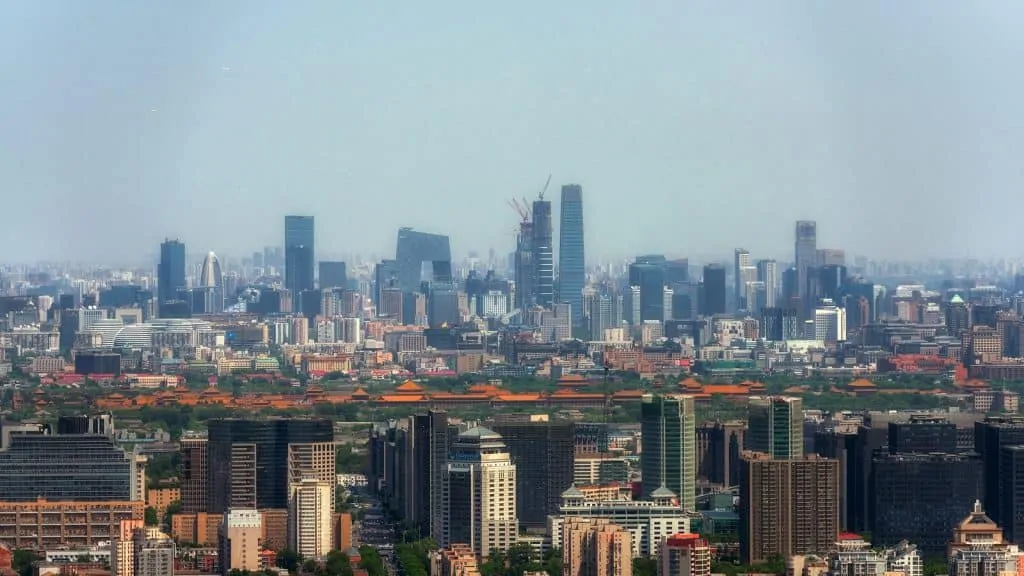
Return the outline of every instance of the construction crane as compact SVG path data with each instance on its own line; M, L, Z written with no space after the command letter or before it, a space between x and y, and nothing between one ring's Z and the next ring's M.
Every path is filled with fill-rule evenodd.
M515 210L520 217L523 222L529 222L531 215L530 210L525 203L520 203L517 199L513 198L508 201L509 205Z
M544 200L544 196L550 184L552 177L552 176L549 172L549 175L544 186L540 192L539 194L539 198L540 200Z

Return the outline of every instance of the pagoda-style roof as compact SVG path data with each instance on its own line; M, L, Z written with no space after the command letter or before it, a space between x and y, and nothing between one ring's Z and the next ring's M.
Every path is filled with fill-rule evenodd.
M408 380L396 387L395 392L399 394L422 394L424 391L423 387L417 384L411 380Z

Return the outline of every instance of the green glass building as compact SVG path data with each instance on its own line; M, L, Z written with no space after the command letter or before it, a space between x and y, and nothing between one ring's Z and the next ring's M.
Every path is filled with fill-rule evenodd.
M696 459L696 414L693 396L680 395L644 395L641 406L641 444L642 496L647 500L655 490L664 487L676 494L683 510L695 511Z
M749 430L746 436L746 449L770 455L774 459L797 459L803 457L803 415L801 398L773 396L750 397L748 407L748 422Z

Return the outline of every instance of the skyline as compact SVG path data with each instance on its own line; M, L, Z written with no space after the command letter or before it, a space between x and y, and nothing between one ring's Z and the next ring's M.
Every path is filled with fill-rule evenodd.
M40 218L14 218L0 232L0 242L23 245L19 257L34 260L142 259L137 249L177 236L203 251L239 255L279 241L283 214L312 214L323 222L316 241L326 253L393 253L395 229L403 227L450 235L455 253L514 250L515 216L506 206L507 198L533 197L549 172L557 185L576 182L586 189L587 248L593 255L728 254L737 245L774 257L790 253L789 221L817 220L822 244L877 258L1013 256L1014 235L1001 227L982 225L995 208L1010 213L1024 208L1024 199L1008 192L1024 185L1017 155L1024 126L1023 83L1008 73L1024 53L1024 42L1009 24L1024 14L1024 7L1008 3L963 6L930 3L823 5L789 2L724 7L712 2L597 7L574 0L553 6L527 2L513 8L456 5L344 6L318 2L285 8L268 3L226 2L200 6L108 2L11 5L0 23L0 65L12 88L0 96L0 182L10 213L28 213L52 205L43 235ZM736 232L721 235L722 219Z

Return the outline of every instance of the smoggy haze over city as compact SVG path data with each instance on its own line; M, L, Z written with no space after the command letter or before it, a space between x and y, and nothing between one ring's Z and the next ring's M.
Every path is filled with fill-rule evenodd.
M1017 2L598 2L567 0L502 4L463 2L9 2L0 16L0 179L4 208L0 260L63 259L114 260L149 258L164 237L181 237L192 250L242 255L281 241L284 214L315 214L319 253L393 253L398 226L451 235L454 252L514 250L512 197L535 197L550 172L555 212L561 183L583 184L588 259L651 252L727 255L740 244L763 254L791 255L794 219L817 219L820 244L880 258L1013 256L1018 238L1013 216L1023 209L1024 82L1017 71L1024 55L1023 5Z

